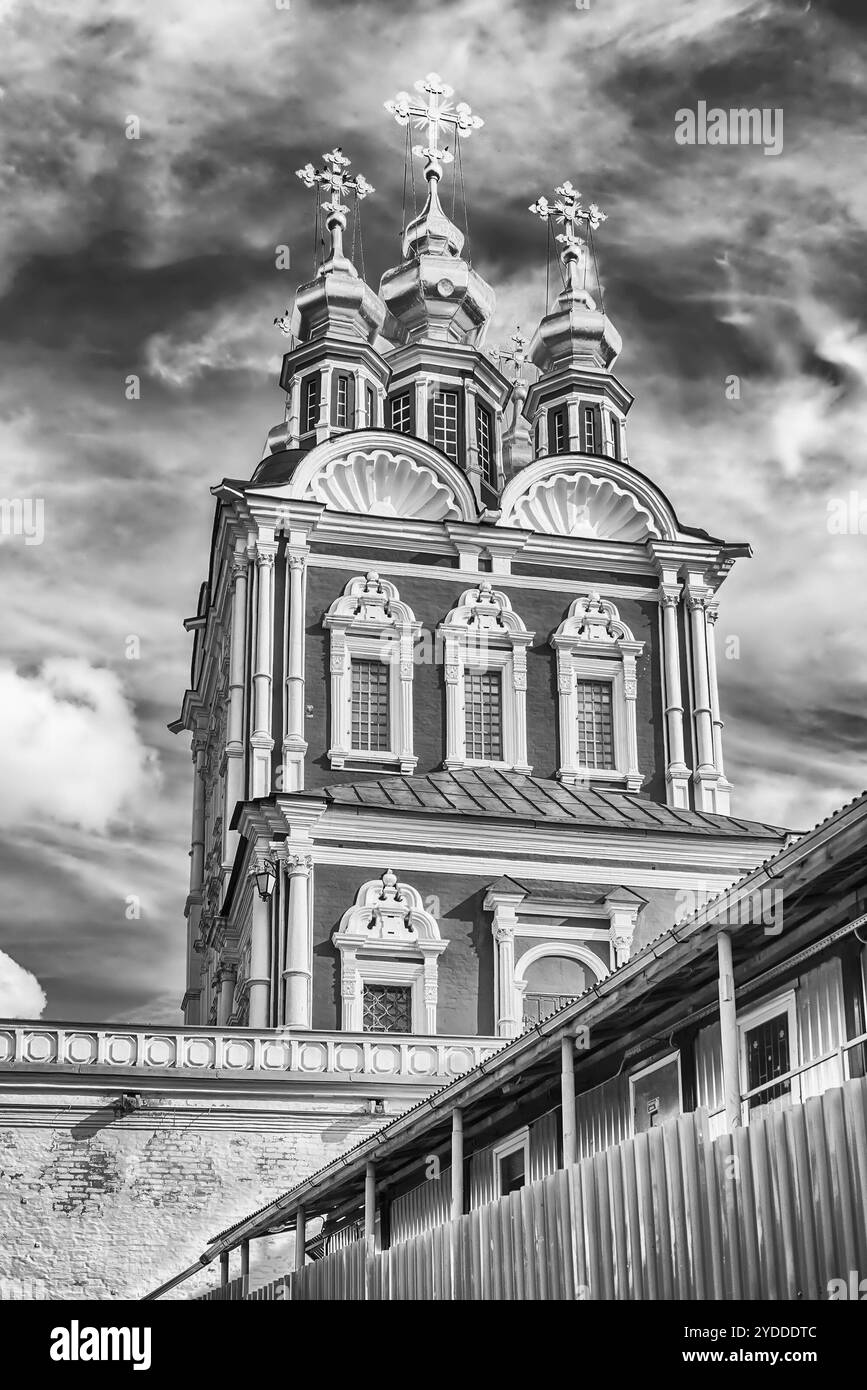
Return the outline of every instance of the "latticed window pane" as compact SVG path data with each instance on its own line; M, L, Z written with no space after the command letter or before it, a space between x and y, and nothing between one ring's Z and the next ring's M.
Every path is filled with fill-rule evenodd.
M410 397L408 393L404 393L390 400L390 427L393 432L411 433L411 410Z
M365 984L363 992L363 1030L373 1032L409 1033L412 1029L411 987Z
M465 745L467 758L493 761L502 760L502 688L500 672L466 672L464 678L465 720Z
M605 681L578 681L576 689L577 699L577 742L578 762L581 767L593 769L615 769L613 728L612 683Z
M353 661L351 667L351 746L352 750L375 751L387 751L389 747L389 673L386 665L378 661Z
M451 458L457 460L458 454L458 393L454 391L442 391L435 397L433 407L434 429L434 444Z
M747 1070L748 1089L751 1090L787 1073L790 1068L788 1015L781 1014L747 1031L746 1038ZM790 1093L791 1083L786 1081L777 1086L771 1087L750 1099L750 1109L765 1105Z
M485 406L477 405L476 415L477 429L477 442L480 472L483 481L493 487L496 481L495 476L493 436L493 424L491 412Z
M310 432L316 428L319 410L319 386L317 377L311 377L304 384L304 407L303 411L304 425L304 432Z
M596 439L595 416L593 408L584 408L585 453L596 453Z
M558 454L566 452L566 414L564 410L558 410L552 413L553 447L551 452Z
M349 404L349 378L339 374L336 379L336 423L339 428L348 426Z

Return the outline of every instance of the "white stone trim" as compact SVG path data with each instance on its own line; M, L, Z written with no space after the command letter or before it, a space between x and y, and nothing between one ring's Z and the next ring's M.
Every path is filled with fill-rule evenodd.
M499 590L493 590L488 580L480 580L477 587L465 591L437 631L443 642L446 695L446 769L480 766L492 766L528 774L533 771L527 761L526 716L526 651L534 636L513 611L508 597ZM466 671L499 670L502 674L502 728L503 758L496 761L472 759L466 754L464 678Z
M559 703L560 761L557 777L565 783L595 782L620 786L631 792L640 791L643 780L638 761L636 701L637 697L636 661L643 651L645 643L635 641L630 630L620 619L616 605L593 592L572 601L568 615L549 640L557 653ZM584 768L580 764L577 743L577 681L600 679L611 681L615 769Z
M413 650L416 636L421 628L410 608L400 601L397 586L372 571L365 576L355 576L345 587L342 595L332 604L322 623L331 632L330 649L331 690L330 695L331 740L328 755L332 768L339 769L352 764L367 766L396 765L402 773L412 773L417 763L413 750ZM351 669L353 660L378 660L388 669L390 749L381 751L352 749L351 744Z
M363 1022L363 992L365 983L409 985L412 991L412 1031L434 1036L437 1030L438 958L449 944L441 939L437 922L425 909L419 891L399 881L391 871L386 871L381 878L368 881L359 889L354 905L344 914L332 940L341 957L341 1027L347 1031L361 1032Z
M590 968L597 983L629 958L636 924L644 903L631 893L616 890L600 905L572 901L566 908L572 920L542 925L522 920L531 917L538 911L530 893L491 890L484 899L483 908L493 913L495 1026L496 1036L513 1037L520 1033L523 1021L523 1000L527 985L526 971L534 962L547 956L564 956ZM608 932L579 925L580 918L608 917ZM609 942L609 966L592 949L591 944L601 939ZM538 940L515 959L515 937Z

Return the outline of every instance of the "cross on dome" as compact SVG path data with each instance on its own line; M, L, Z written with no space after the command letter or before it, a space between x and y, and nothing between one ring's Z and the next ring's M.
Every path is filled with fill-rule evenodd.
M564 229L556 235L557 242L563 245L562 259L567 269L570 286L575 291L579 290L578 273L584 262L585 250L585 240L579 228L584 227L594 232L607 217L594 202L584 207L580 193L568 180L554 189L555 200L552 205L543 194L529 208L530 212L544 221L552 221Z
M399 92L395 98L384 103L385 107L400 125L413 124L417 130L427 128L427 146L413 146L413 154L424 156L428 161L424 176L440 178L442 164L452 162L454 157L448 150L439 146L441 128L453 128L458 136L466 138L475 130L483 127L483 120L472 113L470 106L464 102L453 104L450 99L454 94L454 89L442 81L437 73L431 73L413 85L416 92L427 94L427 102L412 98L408 92Z
M362 174L349 175L346 171L351 163L350 159L343 154L340 146L336 148L322 156L327 167L323 170L316 169L309 161L303 168L296 171L296 175L309 188L320 186L332 195L330 199L322 203L323 210L332 214L346 214L349 210L348 206L342 202L342 196L349 192L354 192L359 201L375 191Z
M351 161L343 153L341 147L337 147L322 156L326 169L316 169L309 161L303 168L296 170L297 177L309 188L319 187L332 195L320 204L328 216L326 224L332 240L331 254L319 270L320 277L337 269L355 276L356 272L344 254L343 245L343 233L346 229L349 207L342 199L349 193L353 193L359 201L376 191L362 174L349 175L347 171Z
M516 326L516 331L509 340L515 345L511 352L500 348L493 348L491 354L494 360L503 365L510 363L514 365L516 372L516 380L523 380L524 365L527 359L527 348L530 341L521 333L520 326Z

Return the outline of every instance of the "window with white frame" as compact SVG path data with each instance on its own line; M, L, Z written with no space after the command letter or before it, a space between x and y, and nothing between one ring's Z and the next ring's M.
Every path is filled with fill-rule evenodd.
M526 732L526 651L533 638L503 593L493 590L489 581L483 580L476 589L466 590L438 630L443 643L446 693L446 768L487 765L528 773Z
M493 1147L494 1191L495 1199L506 1196L524 1187L530 1181L530 1155L529 1128L525 1127Z
M420 893L412 886L402 882L388 869L379 877L360 886L354 904L344 914L331 939L340 957L341 1026L344 1031L437 1034L438 959L449 943L441 938L437 921L425 908Z
M595 592L576 599L550 641L557 653L558 673L560 751L558 777L565 782L598 781L638 792L643 780L638 761L636 700L637 696L636 662L645 644L635 641L629 628L620 619L616 606Z
M397 587L374 572L352 579L322 620L330 635L331 700L330 705L331 740L328 754L331 766L338 769L351 764L397 765L403 773L413 772L417 761L413 751L413 647L420 628L408 606L400 601Z
M412 405L409 391L400 394L390 399L389 404L389 415L390 429L395 432L408 434L412 432Z
M433 402L433 444L449 457L456 461L458 457L458 441L459 403L458 392L454 390L441 390L435 396Z
M491 411L487 406L477 403L476 408L476 431L480 473L483 481L492 487L496 484L495 448L493 419Z
M581 766L592 770L611 770L615 769L613 709L613 682L605 680L576 680L577 730L576 734L578 759Z
M348 426L349 422L350 390L350 379L345 373L339 373L336 377L335 422L338 427L344 428Z
M353 751L385 751L390 747L390 725L389 712L390 694L389 667L381 660L366 660L359 657L351 662L351 747Z
M319 378L317 374L304 379L303 388L302 425L302 433L310 433L316 429L319 416Z
M784 1077L798 1066L797 1016L794 991L790 990L763 1002L738 1017L741 1095L756 1092L746 1103L750 1111L769 1106L778 1107L800 1099L800 1089L797 1077L775 1083L776 1078Z
M464 671L465 745L468 757L478 761L501 761L503 756L502 727L502 671Z

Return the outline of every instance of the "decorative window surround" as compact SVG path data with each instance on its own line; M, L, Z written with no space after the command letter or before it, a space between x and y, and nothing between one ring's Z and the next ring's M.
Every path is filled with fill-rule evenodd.
M645 643L635 641L631 632L621 620L616 605L594 592L574 600L567 616L550 640L557 653L559 700L560 750L559 780L569 784L586 781L606 783L634 792L640 791L643 779L638 763L636 704L637 689L636 659L643 651ZM612 682L615 761L614 769L585 768L580 765L577 739L578 717L577 683L582 680L606 680Z
M493 887L484 898L483 908L493 913L492 930L495 944L494 961L495 1032L501 1037L515 1037L521 1032L527 969L536 961L547 956L560 956L575 960L587 968L598 982L629 959L637 921L647 901L627 888L617 888L599 904L566 899L555 904L533 901L531 893L515 884L513 891L506 880L503 887ZM591 945L607 940L609 948L609 968ZM515 960L515 937L536 941ZM608 922L607 930L578 924L590 918ZM548 912L561 919L550 923L531 920ZM566 913L574 920L562 921Z
M420 892L405 883L399 883L393 872L388 869L381 878L365 883L357 894L354 906L346 912L331 938L341 957L342 1027L344 1031L362 1032L364 984L409 985L412 991L412 1032L435 1035L438 988L438 957L449 943L441 939L437 922L424 908Z
M331 633L330 663L331 675L331 746L328 754L332 768L342 768L348 764L397 765L401 773L413 773L417 762L413 752L413 650L415 639L421 628L410 608L400 601L396 586L373 571L350 580L340 597L330 607L322 623ZM351 666L353 660L379 660L389 668L389 718L390 748L382 751L353 749L351 745Z
M444 765L446 769L480 766L494 766L527 774L532 770L527 761L526 734L526 650L534 636L512 610L510 601L502 592L493 590L489 581L482 580L477 588L466 590L438 630L444 645L447 753ZM467 757L465 734L464 677L465 671L487 671L500 670L502 679L502 724L503 758L494 762Z

